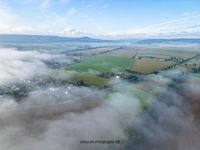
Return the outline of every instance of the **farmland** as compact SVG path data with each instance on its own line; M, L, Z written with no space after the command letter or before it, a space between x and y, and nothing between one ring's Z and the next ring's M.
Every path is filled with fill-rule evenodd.
M89 58L86 60L80 63L79 63L65 67L65 71L70 72L74 72L74 75L68 81L74 84L80 84L84 85L100 87L107 86L109 82L109 79L103 77L97 76L100 75L98 74L110 72L109 73L119 74L123 73L130 64L132 60L129 58L120 57L110 56L98 56L90 58Z
M198 53L197 55L189 59L186 59L188 60L184 62L181 66L186 68L187 70L191 72L198 73L200 70L200 65L199 61L200 57Z
M200 79L200 74L196 74L195 76L199 81Z
M199 82L200 80L200 73L196 74L193 74L190 79L196 82Z
M101 88L108 85L109 84L109 80L105 78L99 77L93 74L79 73L75 73L70 79L69 81L74 84L89 86L92 86L101 87Z
M111 56L126 57L130 58L135 55L138 51L141 51L141 48L134 48L128 47L124 47L116 51L109 52L103 55Z
M132 75L129 74L128 76L136 76L141 74L145 75L146 74L156 73L162 70L166 70L171 68L177 65L185 68L191 71L194 69L194 63L198 60L194 57L199 53L195 50L190 53L186 49L182 50L181 49L175 50L171 48L167 49L160 49L155 47L155 50L150 48L142 47L134 47L128 46L118 47L109 47L84 50L72 52L72 54L77 54L81 52L82 61L65 67L65 71L70 72L75 72L74 76L70 80L70 82L78 84L81 82L86 85L91 85L99 87L106 86L109 81L109 79L117 75L121 76L123 78L128 78L125 73L127 71L131 72ZM196 65L195 68L196 70Z
M157 71L168 68L176 64L175 62L171 61L160 61L152 60L148 60L142 59L144 60L136 60L132 65L130 69L133 71L138 72L136 73L141 73L145 74L152 73L156 71Z
M131 58L133 56L137 53L138 53L138 57L153 57L169 59L169 58L173 57L186 59L192 57L199 52L195 49L194 51L188 51L189 49L186 50L185 48L170 48L172 47L161 48L153 47L155 48L143 47L124 46L123 48L119 50L106 53L105 55L114 56L127 57Z
M98 56L86 60L80 63L74 65L68 66L64 69L67 71L85 72L90 73L97 73L107 72L122 73L127 67L131 63L131 59L129 58L120 57L110 56Z
M106 46L104 47L97 47L79 50L76 50L72 51L69 53L68 54L76 56L85 56L92 55L96 55L109 52L116 51L114 50L118 49L118 47L112 46L108 47L110 46Z

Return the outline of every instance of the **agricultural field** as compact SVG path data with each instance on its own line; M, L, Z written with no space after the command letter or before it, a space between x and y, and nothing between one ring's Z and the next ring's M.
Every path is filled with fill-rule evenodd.
M156 48L144 48L144 50L140 51L138 55L139 56L144 57L148 56L161 58L165 58L170 59L168 58L174 57L178 58L187 59L194 56L199 53L196 51L190 51L190 48L186 49L181 47L180 49L180 47L176 48L166 47L168 48L158 48L154 47Z
M103 55L111 56L126 57L130 58L134 56L137 52L141 51L141 48L131 47L122 47L124 48L115 51L109 52Z
M190 54L194 53L198 53L200 49L199 46L189 46L191 45L186 46L182 45L183 44L174 46L169 44L167 45L160 45L148 46L144 46L145 49L149 51L155 51L166 52L166 51L171 52L175 52L188 53L192 53Z
M72 76L67 80L70 82L74 84L82 84L90 86L103 87L108 85L110 80L110 79L103 77L98 76L99 74L104 73L109 73L120 74L124 72L130 65L132 61L130 58L121 57L111 56L95 56L93 57L88 59L80 63L75 64L71 65L65 67L65 71L68 72L73 72L73 76Z
M193 74L191 77L192 80L196 81L200 81L200 73L196 73L198 74Z
M103 87L108 85L109 83L109 79L96 76L97 75L86 73L75 73L74 75L69 78L69 82L71 82L73 84L81 85L90 86L94 86L102 88Z
M194 56L196 54L192 54L178 53L173 52L175 53L167 53L163 52L165 53L157 52L141 52L137 55L140 57L155 57L169 59L172 57L181 58L186 59Z
M195 76L200 82L200 74L196 74Z
M191 81L197 84L199 84L200 82L200 73L195 73L191 74L191 76L189 77L189 81Z
M181 66L186 68L188 71L197 72L198 72L199 69L200 71L200 56L197 57L192 59L191 59L182 64Z
M106 51L111 51L117 48L118 47L111 46L113 47L104 47L96 48L92 48L85 50L79 50L73 51L69 54L74 55L95 55L101 53L108 52Z
M146 59L137 59L139 60L135 60L132 65L130 69L131 70L135 72L145 74L152 73L156 71L162 70L170 67L176 64L175 62L171 61L161 61Z
M109 51L105 53L96 55L94 56L86 57L79 63L73 64L65 67L65 71L71 71L77 74L70 80L74 83L77 83L81 81L88 85L95 85L98 87L105 86L108 81L104 78L97 76L103 73L107 73L122 74L127 69L133 72L133 74L148 74L161 71L160 70L167 69L177 64L176 59L180 58L184 60L188 59L196 55L196 53L189 53L185 50L186 51L176 50L165 50L162 54L159 48L155 50L155 51L140 47L123 46L122 48L113 51ZM82 54L83 53L90 55L93 50L82 50ZM186 63L194 63L194 59L192 59ZM186 67L185 63L180 65L183 67ZM96 52L95 48L94 50L95 54ZM101 52L101 49L97 50ZM191 65L187 65L188 68ZM96 79L96 83L94 82Z
M83 72L87 73L91 73L96 74L106 72L120 73L124 72L127 67L131 63L131 59L129 58L120 57L110 56L98 56L91 58L80 63L72 65L65 67L65 70L68 71Z

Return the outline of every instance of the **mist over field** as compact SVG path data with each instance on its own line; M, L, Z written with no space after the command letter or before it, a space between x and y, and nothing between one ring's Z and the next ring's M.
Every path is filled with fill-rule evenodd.
M161 71L160 73L148 75L144 77L143 81L132 83L119 79L114 79L109 82L114 85L112 90L104 88L98 88L91 86L77 86L64 81L64 77L71 76L63 72L55 74L59 67L53 67L49 64L59 64L60 66L73 63L73 58L60 54L43 53L35 51L21 51L11 48L8 49L0 49L0 123L0 149L15 150L24 150L28 149L33 150L37 149L46 150L81 150L96 149L100 150L119 149L130 149L143 150L147 149L154 150L185 150L192 149L196 150L200 147L199 142L200 137L199 120L199 110L200 84L190 79L190 73L183 69ZM94 144L82 143L79 141L92 141L90 140L121 141L117 144L109 143L98 143ZM142 101L138 95L138 88L144 89L152 95Z

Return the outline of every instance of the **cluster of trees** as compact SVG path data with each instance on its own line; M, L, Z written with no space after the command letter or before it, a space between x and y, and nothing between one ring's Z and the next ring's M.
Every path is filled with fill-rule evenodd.
M192 71L195 73L199 73L200 71L200 67L196 68L192 68Z
M111 78L116 76L119 75L112 72L102 72L104 73L101 73L97 76L101 77L106 78Z
M171 56L170 58L171 60L175 60L178 59L174 56Z
M199 66L195 63L191 64L187 64L187 63L183 65L191 67L192 72L195 73L199 73L200 71L200 66Z
M86 86L86 85L83 80L79 80L81 81L77 81L77 85L80 86Z

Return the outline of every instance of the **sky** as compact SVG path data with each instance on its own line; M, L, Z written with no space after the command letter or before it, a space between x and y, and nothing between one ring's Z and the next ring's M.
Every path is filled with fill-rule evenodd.
M31 34L48 35L71 36L75 37L84 36L103 38L151 38L187 37L200 37L200 0L0 0L0 33L7 34Z

